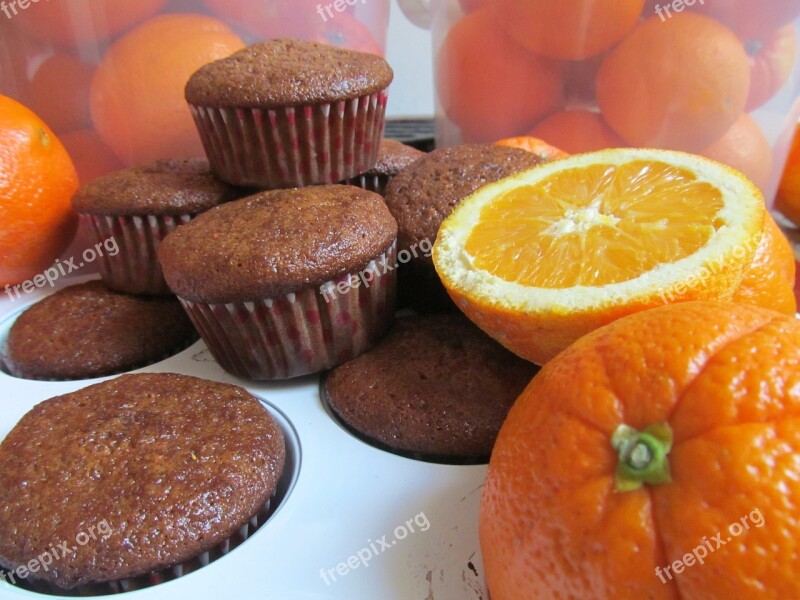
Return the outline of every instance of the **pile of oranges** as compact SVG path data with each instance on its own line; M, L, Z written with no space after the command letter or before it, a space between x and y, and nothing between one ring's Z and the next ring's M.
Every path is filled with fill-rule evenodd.
M622 146L661 148L699 153L724 162L744 172L762 189L768 185L773 170L772 151L765 135L748 113L767 102L784 86L797 60L797 38L792 21L800 15L800 4L794 0L722 0L681 4L680 13L670 9L671 3L652 0L480 0L460 3L467 14L452 27L438 55L437 85L444 112L460 129L464 141L485 142L511 136L534 135L570 153Z

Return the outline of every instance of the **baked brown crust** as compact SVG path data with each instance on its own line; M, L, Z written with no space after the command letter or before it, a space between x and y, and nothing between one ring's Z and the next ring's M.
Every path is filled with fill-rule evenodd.
M21 314L10 329L3 359L6 369L14 376L37 379L81 379L103 376L138 367L160 360L196 338L196 331L178 301L173 297L149 297L128 295L110 290L100 281L93 281L65 288L40 301Z
M173 215L197 214L217 205L241 196L242 192L216 178L212 173L208 163L204 158L176 160L158 160L149 164L116 171L98 178L82 187L72 199L73 208L80 213L120 216L139 215Z
M274 493L286 459L283 432L259 401L239 387L176 374L129 374L40 403L26 414L0 445L0 564L10 571L64 541L75 549L70 554L56 558L48 571L40 570L30 577L41 578L63 588L136 576L186 561L226 539L258 512ZM96 531L110 531L105 540L99 535L84 545L75 544L78 535Z
M374 166L366 173L370 175L385 175L390 177L394 176L424 155L425 153L417 149L397 141L389 139L383 139L380 144L379 149L378 158Z
M495 342L460 314L406 317L396 320L388 336L371 351L332 370L323 384L323 394L330 407L349 427L382 446L406 453L420 453L425 457L482 460L488 458L497 435L510 407L537 371L536 366L519 358Z
M326 103L357 98L384 90L393 80L393 71L384 59L375 55L336 47L316 42L284 38L277 38L249 46L225 58L203 66L190 77L185 88L185 99L193 105L215 107L270 108Z
M380 195L351 186L327 185L264 192L212 209L168 235L158 251L167 284L179 297L195 302L210 303L226 303L278 297L311 286L317 286L339 275L360 270L387 250L396 241L397 225Z

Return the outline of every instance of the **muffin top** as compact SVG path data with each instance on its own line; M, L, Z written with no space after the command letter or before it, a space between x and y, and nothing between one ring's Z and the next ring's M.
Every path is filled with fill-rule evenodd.
M169 234L159 248L159 256L167 284L180 298L201 303L226 303L279 297L309 286L317 286L342 274L361 270L390 247L396 241L397 225L380 195L353 186L327 185L264 192L214 208Z
M72 199L73 208L79 213L121 216L126 215L173 215L196 214L242 195L233 187L217 179L212 173L207 160L198 158L178 160L158 160L149 164L120 170L98 178L82 187Z
M323 393L328 404L347 426L381 446L396 451L438 459L485 460L490 454L496 437L510 407L538 370L536 366L519 358L495 342L460 314L397 318L388 336L371 351L332 370L324 382Z
M66 589L89 582L104 582L142 574L188 560L230 537L238 528L250 520L273 495L285 463L285 441L280 427L257 399L239 387L176 374L129 374L42 402L25 415L0 446L0 564L10 570L37 557L54 544L97 532L96 538L55 559L50 569L32 574Z
M469 144L436 150L423 156L403 170L391 181L386 191L385 200L399 227L398 248L404 249L426 239L433 243L443 221L464 198L483 186L541 163L541 159L534 154L520 149L488 144ZM421 255L416 260L432 264L432 258Z
M380 143L377 161L367 174L394 176L424 155L425 153L415 148L394 140L388 139L383 139Z
M251 45L226 58L204 65L190 77L185 89L186 100L191 104L214 107L271 108L333 102L361 97L386 89L393 79L393 72L384 59L376 55L344 49L316 42L281 38Z
M98 280L63 288L37 303L20 315L10 330L3 358L6 369L13 375L26 378L69 380L103 376L138 367L161 359L196 337L195 329L178 301L173 297L147 297L127 295L110 290Z

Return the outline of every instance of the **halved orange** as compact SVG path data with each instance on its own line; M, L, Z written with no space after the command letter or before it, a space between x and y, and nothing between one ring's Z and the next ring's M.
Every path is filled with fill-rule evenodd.
M642 149L612 149L568 157L528 170L484 187L465 199L442 225L432 253L436 269L453 300L473 321L510 350L541 365L583 335L626 314L672 302L713 299L731 300L758 248L766 212L762 193L744 175L726 166L698 156L671 151Z

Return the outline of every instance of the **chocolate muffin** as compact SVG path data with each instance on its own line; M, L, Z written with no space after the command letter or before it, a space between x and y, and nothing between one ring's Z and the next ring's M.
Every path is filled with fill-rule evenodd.
M280 379L313 373L357 356L383 337L394 312L397 225L379 195L352 186L332 185L264 192L213 209L167 236L159 252L167 283L178 296L217 361L229 372L252 379Z
M98 243L105 246L105 252L100 252L99 268L103 279L111 289L130 293L158 295L170 293L162 276L156 254L161 239L174 229L205 210L245 194L213 177L206 159L187 159L183 160L160 160L146 165L120 170L101 177L82 187L72 199L73 207L88 224Z
M420 158L392 179L386 190L385 199L390 211L399 224L398 245L400 253L406 251L407 260L401 260L399 283L401 305L407 303L421 312L456 310L436 274L430 252L419 252L420 248L432 248L441 224L462 200L483 186L542 163L541 158L524 150L496 145L471 144L436 150Z
M339 182L367 171L375 162L383 129L388 86L393 78L393 71L382 57L314 42L291 39L274 39L244 48L227 58L202 66L187 82L184 95L190 106L207 155L216 174L228 183L269 189Z
M538 370L536 366L519 358L495 342L460 314L448 314L399 318L384 341L371 351L332 370L322 384L323 399L348 429L376 446L405 456L438 462L467 463L487 461L497 435L510 407Z
M398 173L424 155L425 153L412 147L391 139L383 139L380 144L377 161L370 170L348 181L348 183L383 195L389 182Z
M109 290L101 281L92 281L65 288L40 301L21 314L11 328L3 354L4 367L13 376L30 379L63 380L99 377L137 368L160 360L186 346L198 337L194 328L176 298L132 296Z
M259 401L239 387L176 374L130 374L41 402L26 414L0 445L0 563L8 572L50 553L50 569L29 572L30 581L41 580L66 590L87 584L112 583L107 592L140 587L194 570L240 542L265 520L284 467L286 447L282 430ZM53 547L61 542L73 547L72 552L53 552Z

